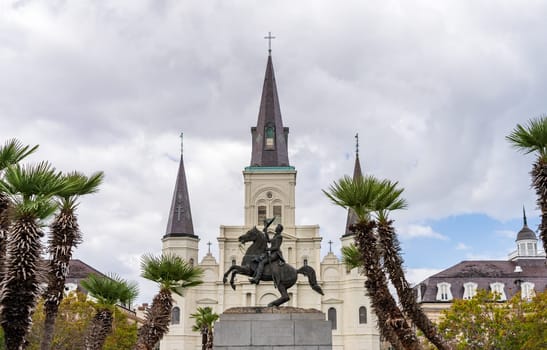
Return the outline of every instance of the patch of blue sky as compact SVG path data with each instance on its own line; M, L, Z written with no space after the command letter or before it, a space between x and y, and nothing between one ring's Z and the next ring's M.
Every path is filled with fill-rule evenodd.
M518 232L523 226L523 218L517 218L502 222L483 214L466 214L448 217L438 220L427 221L421 224L430 227L434 231L448 239L439 239L428 237L416 237L410 238L400 237L406 266L411 267L422 267L443 269L465 260L506 260L509 253L516 249L515 239ZM528 216L528 226L536 232L539 222L539 217Z

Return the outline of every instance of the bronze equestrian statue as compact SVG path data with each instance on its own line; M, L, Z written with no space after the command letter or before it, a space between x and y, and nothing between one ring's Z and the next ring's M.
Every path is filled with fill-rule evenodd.
M302 274L308 277L308 281L313 290L324 296L322 289L317 283L315 271L312 267L305 265L298 269L296 269L284 261L280 248L282 241L282 233L283 227L281 224L277 225L274 236L271 241L271 246L268 247L269 238L267 230L275 218L265 221L263 233L255 227L239 237L239 243L253 242L246 252L242 260L241 266L237 265L233 265L225 273L223 279L223 283L227 282L228 275L231 273L230 284L232 289L236 289L234 281L237 274L240 274L252 277L250 281L257 284L261 281L273 281L276 289L281 293L281 297L268 304L268 307L274 306L278 306L290 300L287 290L296 283L298 273Z

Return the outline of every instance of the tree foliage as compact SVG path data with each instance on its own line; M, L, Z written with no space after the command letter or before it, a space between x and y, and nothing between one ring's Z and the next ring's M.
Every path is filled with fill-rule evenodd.
M71 293L61 302L56 322L56 326L52 344L52 349L59 350L79 350L84 348L84 345L86 333L93 316L98 309L98 305L92 301L86 300L86 295L79 293ZM106 340L104 350L128 350L132 348L136 342L137 326L135 322L129 319L125 313L117 307L114 311L113 331ZM40 343L43 336L44 328L44 302L40 301L34 314L33 319L33 325L27 339L29 343L26 350L36 350L40 349Z
M473 298L468 300L455 300L450 309L444 311L439 327L447 339L455 343L457 349L486 350L503 349L517 349L530 350L547 348L547 291L539 294L530 302L521 299L520 294L515 295L512 299L505 303L497 302L498 296L480 289Z

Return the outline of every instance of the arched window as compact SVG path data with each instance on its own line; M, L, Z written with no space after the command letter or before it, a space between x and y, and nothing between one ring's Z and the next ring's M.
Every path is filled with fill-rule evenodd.
M234 258L232 258L231 263L232 266L235 266L236 264L236 259Z
M267 150L271 150L275 149L275 127L270 124L265 127L265 149Z
M171 323L172 325L179 324L180 322L180 309L179 307L175 307L172 309L171 316Z
M267 207L263 205L259 205L257 209L257 224L260 225L264 225L264 221L266 220L267 212Z
M303 263L304 266L308 266L308 259L306 258L304 258Z
M331 323L331 328L332 330L336 330L337 328L337 312L335 308L333 307L332 307L328 309L328 319Z
M194 264L194 260L195 259L191 258L189 260L190 267L191 265L193 268Z
M366 324L367 322L367 311L366 307L362 306L359 309L359 324Z

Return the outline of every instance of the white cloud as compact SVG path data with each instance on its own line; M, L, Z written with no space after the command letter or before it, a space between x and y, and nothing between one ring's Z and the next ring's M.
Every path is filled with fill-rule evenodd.
M461 242L460 242L456 245L456 249L459 250L468 250L472 248L470 247L465 244Z
M403 227L398 230L399 235L404 239L423 238L430 238L444 240L448 240L448 237L434 231L431 226L425 226L416 224L412 224Z
M529 188L532 157L517 153L503 139L516 124L544 112L544 93L547 89L547 49L541 34L547 31L547 5L539 2L525 6L509 2L493 8L486 2L441 2L419 1L399 4L362 2L275 1L261 4L190 1L137 1L1 2L0 8L0 140L17 136L27 143L41 143L41 149L33 159L49 159L62 170L105 171L107 179L98 194L83 198L79 213L86 239L76 254L94 267L138 279L135 257L147 251L160 252L179 158L178 133L185 132L185 159L195 229L199 236L202 255L208 241L216 242L219 225L243 223L243 180L240 171L250 162L250 127L255 125L266 58L265 31L274 30L273 56L284 124L289 127L290 160L298 172L296 192L296 221L300 224L320 224L323 237L322 253L328 252L328 240L336 241L343 233L347 212L329 203L321 191L353 168L354 134L360 132L362 171L399 181L410 208L394 214L402 239L424 238L447 240L446 236L418 223L466 213L484 213L501 220L520 217L521 204L534 209L534 193Z
M406 272L406 276L408 281L413 285L415 285L423 281L429 277L443 270L439 269L425 268L409 268Z

